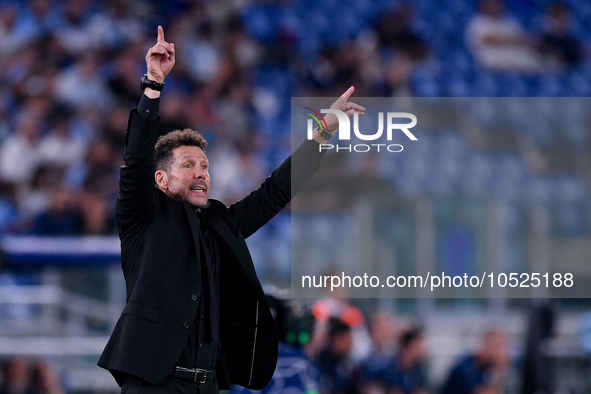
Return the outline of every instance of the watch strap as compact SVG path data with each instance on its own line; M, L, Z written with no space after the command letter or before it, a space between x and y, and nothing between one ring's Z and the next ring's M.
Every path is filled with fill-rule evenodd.
M320 135L320 136L326 140L328 140L333 137L336 133L336 131L333 133L332 133L326 129L322 123L318 123L315 128L315 129Z
M145 88L149 88L158 91L162 91L165 83L159 83L155 81L148 79L148 75L144 74L140 81L140 88L145 91Z

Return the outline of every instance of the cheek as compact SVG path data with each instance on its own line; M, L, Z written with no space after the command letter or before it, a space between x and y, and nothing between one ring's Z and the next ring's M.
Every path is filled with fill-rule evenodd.
M185 183L182 177L174 176L176 177L171 177L169 180L169 187L173 189L180 189L183 184Z

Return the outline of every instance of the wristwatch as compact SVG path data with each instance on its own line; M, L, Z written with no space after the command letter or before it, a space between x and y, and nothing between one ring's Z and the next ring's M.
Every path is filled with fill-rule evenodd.
M337 131L333 132L328 131L322 123L318 123L314 129L320 134L320 136L326 140L328 140L333 137L336 133L336 132Z
M160 83L153 81L149 79L148 78L147 74L144 74L140 81L140 88L145 91L145 88L149 88L158 91L162 91L163 88L165 83Z

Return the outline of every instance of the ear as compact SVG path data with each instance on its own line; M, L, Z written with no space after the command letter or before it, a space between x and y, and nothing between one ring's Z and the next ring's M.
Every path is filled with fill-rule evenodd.
M155 173L155 181L159 189L164 190L168 190L168 174L163 170L157 170Z

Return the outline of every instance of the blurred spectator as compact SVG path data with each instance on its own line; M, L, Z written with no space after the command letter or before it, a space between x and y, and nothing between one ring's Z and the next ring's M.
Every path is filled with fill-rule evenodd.
M248 34L243 25L242 19L240 13L235 13L229 16L225 29L227 33L227 37L225 43L228 61L232 62L237 67L243 70L249 70L256 66L261 59L261 48Z
M21 184L30 182L38 164L41 158L39 151L39 143L43 128L45 110L40 108L37 104L30 101L26 110L22 111L17 120L16 130L13 134L9 135L0 147L0 180Z
M246 195L250 189L251 191L259 185L266 173L266 169L260 159L250 154L253 148L244 143L241 147L237 144L220 143L216 150L212 151L212 162L216 163L211 170L216 186L213 192L227 203L231 203L237 201Z
M412 60L417 61L423 60L427 57L429 50L427 42L416 33L413 27L414 13L414 9L411 3L402 3L395 8L381 16L377 24L376 28L382 50L388 50L405 56Z
M394 394L421 394L426 393L426 376L423 365L427 355L426 348L425 339L421 329L417 327L413 327L403 332L400 337L399 344L399 349L394 363L389 366L386 371L386 378L389 388L389 393Z
M56 372L49 363L42 361L37 361L32 364L31 379L31 388L29 391L30 394L64 394L65 391Z
M543 21L540 49L545 59L553 68L568 67L574 66L578 64L583 60L584 54L584 50L581 42L575 38L572 32L572 15L569 8L565 3L557 2L550 5L547 9Z
M212 80L219 69L221 64L222 54L219 47L214 40L215 38L212 27L209 22L205 22L195 28L190 36L187 37L186 48L187 56L184 60L187 62L186 66L189 71L191 76L198 82L206 82Z
M110 108L112 101L111 93L106 82L103 78L99 69L100 63L96 53L86 51L81 60L60 72L55 81L55 97L61 102L75 108L80 108L86 106L98 107L102 110L106 110Z
M397 333L397 326L395 322L388 313L382 312L378 312L373 318L371 322L370 331L372 339L373 349L368 359L363 362L362 371L362 392L365 394L375 394L386 393L388 385L387 375L388 369L394 362L396 347Z
M96 140L91 143L88 149L85 159L81 165L73 169L68 175L70 185L78 187L86 186L98 192L109 201L114 201L117 191L117 178L118 180L117 166L120 162L115 160L115 155L108 143L104 140Z
M51 198L54 190L61 184L61 180L63 176L63 170L57 167L48 165L41 165L36 168L31 181L28 185L19 192L18 204L23 223L26 228L27 223L24 223L41 214L47 210L51 203Z
M15 358L9 359L4 363L0 381L0 393L5 394L63 394L65 391L57 373L49 363L39 360L35 360L28 362L20 358Z
M178 60L182 65L182 69L186 71L190 77L199 83L205 84L213 80L219 71L223 56L223 49L220 45L220 37L216 32L215 27L212 23L210 12L206 5L206 2L197 1L190 4L189 9L184 12L179 14L172 33L177 51L182 51L186 54Z
M235 140L243 145L255 140L255 136L252 135L251 124L251 111L252 109L250 88L247 80L244 78L234 80L221 92L224 98L216 107L216 113L218 120L218 126L225 139Z
M63 23L56 29L55 33L61 46L70 54L81 55L86 51L94 49L98 41L96 36L88 34L87 29L87 25L90 14L91 1L87 0L66 0L64 3L63 18Z
M0 54L4 57L12 54L19 49L20 44L15 35L15 28L18 16L18 6L12 3L4 3L0 5Z
M56 187L52 193L50 206L47 211L40 214L34 219L33 227L29 232L30 234L48 236L67 236L80 234L81 230L81 218L75 207L72 195L67 190Z
M63 24L63 21L59 4L51 0L29 0L26 7L21 9L14 28L14 38L18 46L23 46L35 39L46 36L54 32L57 27Z
M442 394L499 394L504 392L505 377L509 362L507 354L506 341L506 337L504 332L498 329L490 329L484 336L483 341L477 354L464 357L452 368L440 392Z
M41 164L59 167L66 169L73 165L80 163L85 155L86 146L85 142L79 138L74 138L71 132L71 128L69 113L63 108L55 108L52 115L51 128L49 132L41 138L38 149L40 157L39 160Z
M345 301L346 291L345 287L337 287L331 294L335 298L326 298L317 300L313 306L313 313L317 322L317 327L308 350L314 355L319 351L319 348L324 347L330 327L330 322L337 318L349 326L352 332L353 339L352 348L349 356L355 363L360 362L369 356L371 349L371 340L365 324L365 319L361 311L357 308Z
M117 49L122 48L125 44L136 43L141 39L145 28L134 13L137 2L125 0L111 0L102 5L101 12L96 12L91 15L87 23L86 32L87 36L93 37L94 41L93 45L100 48ZM142 3L142 9L146 10L146 5Z
M353 336L352 338L351 327L338 318L332 317L328 323L328 341L325 347L316 358L316 364L320 372L320 391L324 394L339 394L354 393L358 392L356 377L356 367L352 362L348 356L352 348Z
M262 46L261 62L266 65L275 65L279 67L288 67L295 59L298 53L297 48L299 37L296 27L293 23L292 15L292 10L290 2L284 1L265 1L256 3L244 10L245 20L247 25L247 29L250 33Z
M184 129L184 125L188 123L188 113L194 108L189 108L186 103L190 100L188 96L183 90L178 89L167 92L167 99L161 103L160 110L161 121L159 126L161 131L163 132L171 130L175 130Z
M137 61L138 58L141 59L135 45L131 48L127 48L123 51L117 53L113 62L111 71L108 80L108 84L111 91L115 97L118 103L117 107L124 107L125 109L137 105L137 96L138 90L137 83L137 76L143 72L142 64ZM127 118L124 127L120 132L124 131L127 125Z
M121 151L123 148L125 140L125 132L127 125L129 111L125 108L115 108L107 120L102 132L102 136L111 151L116 153ZM113 163L113 167L118 167L117 163ZM120 155L116 155L118 158Z
M28 366L25 361L19 358L14 358L7 361L4 366L4 381L0 392L3 394L28 394L30 389L31 382L30 381L30 374Z
M364 90L362 81L361 70L362 59L358 58L357 48L355 44L351 39L331 46L326 46L311 65L305 65L309 68L308 81L315 89L314 95L338 96L337 92L353 85L362 92Z
M414 18L414 9L412 3L402 3L380 17L376 26L378 41L385 63L385 74L389 89L386 95L411 95L410 78L417 65L428 58L430 51L428 43L416 32L413 26Z
M81 217L81 235L105 235L116 234L116 227L113 218L113 212L107 204L104 198L97 192L87 188L78 196L78 207Z
M483 67L492 70L518 70L531 72L540 70L541 61L534 47L534 43L519 23L505 13L505 3L501 0L480 0L479 5L479 12L470 21L466 31L466 38L468 46L477 62Z

